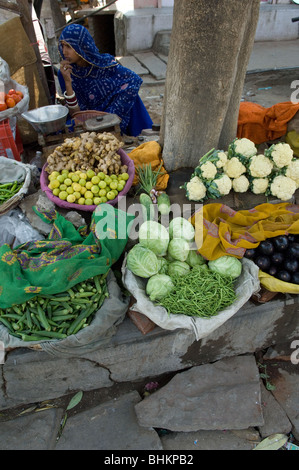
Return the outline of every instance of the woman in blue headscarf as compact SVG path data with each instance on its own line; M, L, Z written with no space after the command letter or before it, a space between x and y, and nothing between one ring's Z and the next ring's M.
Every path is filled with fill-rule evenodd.
M112 55L105 53L100 53L90 33L84 26L77 24L72 24L65 27L59 39L59 51L62 59L58 73L59 82L71 115L75 112L86 110L96 110L116 114L121 120L120 126L122 133L132 136L138 136L143 129L152 127L152 121L138 93L143 80L134 72L118 63Z

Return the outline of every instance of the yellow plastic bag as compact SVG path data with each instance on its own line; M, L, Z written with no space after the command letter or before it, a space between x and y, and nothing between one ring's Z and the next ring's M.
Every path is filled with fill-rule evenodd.
M258 275L260 282L260 283L263 287L272 292L277 292L293 294L299 294L299 285L294 284L282 281L260 270L259 271Z

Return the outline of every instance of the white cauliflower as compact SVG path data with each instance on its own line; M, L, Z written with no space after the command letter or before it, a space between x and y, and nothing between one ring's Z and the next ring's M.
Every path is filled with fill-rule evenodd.
M212 181L208 186L208 197L214 198L218 198L229 194L232 188L232 180L225 174L223 174Z
M230 144L228 148L228 152L229 158L233 157L234 156L244 157L246 159L252 157L252 156L257 154L257 149L254 143L250 140L246 138L241 138L239 139L237 138Z
M232 157L232 158L228 160L224 167L225 172L229 178L237 178L243 174L246 173L246 168L240 160L236 157Z
M282 143L274 144L268 149L263 153L268 157L272 159L277 168L282 168L289 165L291 162L293 158L293 151L289 144L280 142Z
M223 168L227 162L228 158L227 156L227 152L219 151L218 154L218 161L214 163L218 169Z
M232 187L235 192L242 193L247 192L247 191L249 187L250 183L248 179L245 175L242 175L232 180Z
M187 196L189 200L196 201L200 201L204 199L206 195L206 187L203 182L202 182L198 176L193 176L190 180L186 185L185 187L187 192Z
M270 186L270 191L272 195L277 197L283 201L286 201L291 199L294 194L296 190L296 182L287 176L279 175L274 178Z
M286 169L285 176L286 176L294 180L294 181L298 181L299 179L299 159L293 159Z
M250 158L250 163L248 168L249 174L253 177L263 178L269 176L271 173L273 169L273 164L269 158L262 154L258 154Z
M207 161L207 162L200 165L200 170L201 176L203 179L210 180L214 179L217 173L217 169L213 162Z
M251 183L250 188L251 186L251 191L255 194L265 194L268 188L269 184L269 179L267 178L254 178Z

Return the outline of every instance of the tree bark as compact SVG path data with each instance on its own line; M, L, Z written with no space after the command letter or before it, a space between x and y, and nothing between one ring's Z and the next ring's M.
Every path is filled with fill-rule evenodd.
M248 62L252 51L259 14L260 0L251 0L174 0L173 23L167 69L160 140L163 150L163 157L166 169L170 171L185 167L196 167L201 156L212 148L226 150L229 143L236 137L238 114Z

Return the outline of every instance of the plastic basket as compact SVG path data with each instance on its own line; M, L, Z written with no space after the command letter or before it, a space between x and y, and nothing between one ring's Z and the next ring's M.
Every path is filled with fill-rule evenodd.
M17 125L16 127L15 138L14 137L8 119L6 119L0 122L0 155L8 158L12 158L18 161L21 161L21 155L23 152L23 147Z
M46 170L47 166L47 163L43 166L40 178L40 182L41 188L45 193L49 199L58 206L68 210L88 211L92 212L96 209L97 205L82 205L74 203L70 203L57 197L58 196L53 195L52 190L48 186L49 183L48 174ZM129 178L123 190L119 192L115 199L107 201L107 204L116 205L119 200L126 194L132 186L135 174L135 168L134 161L120 148L117 153L119 154L121 158L122 164L128 166L128 170Z

